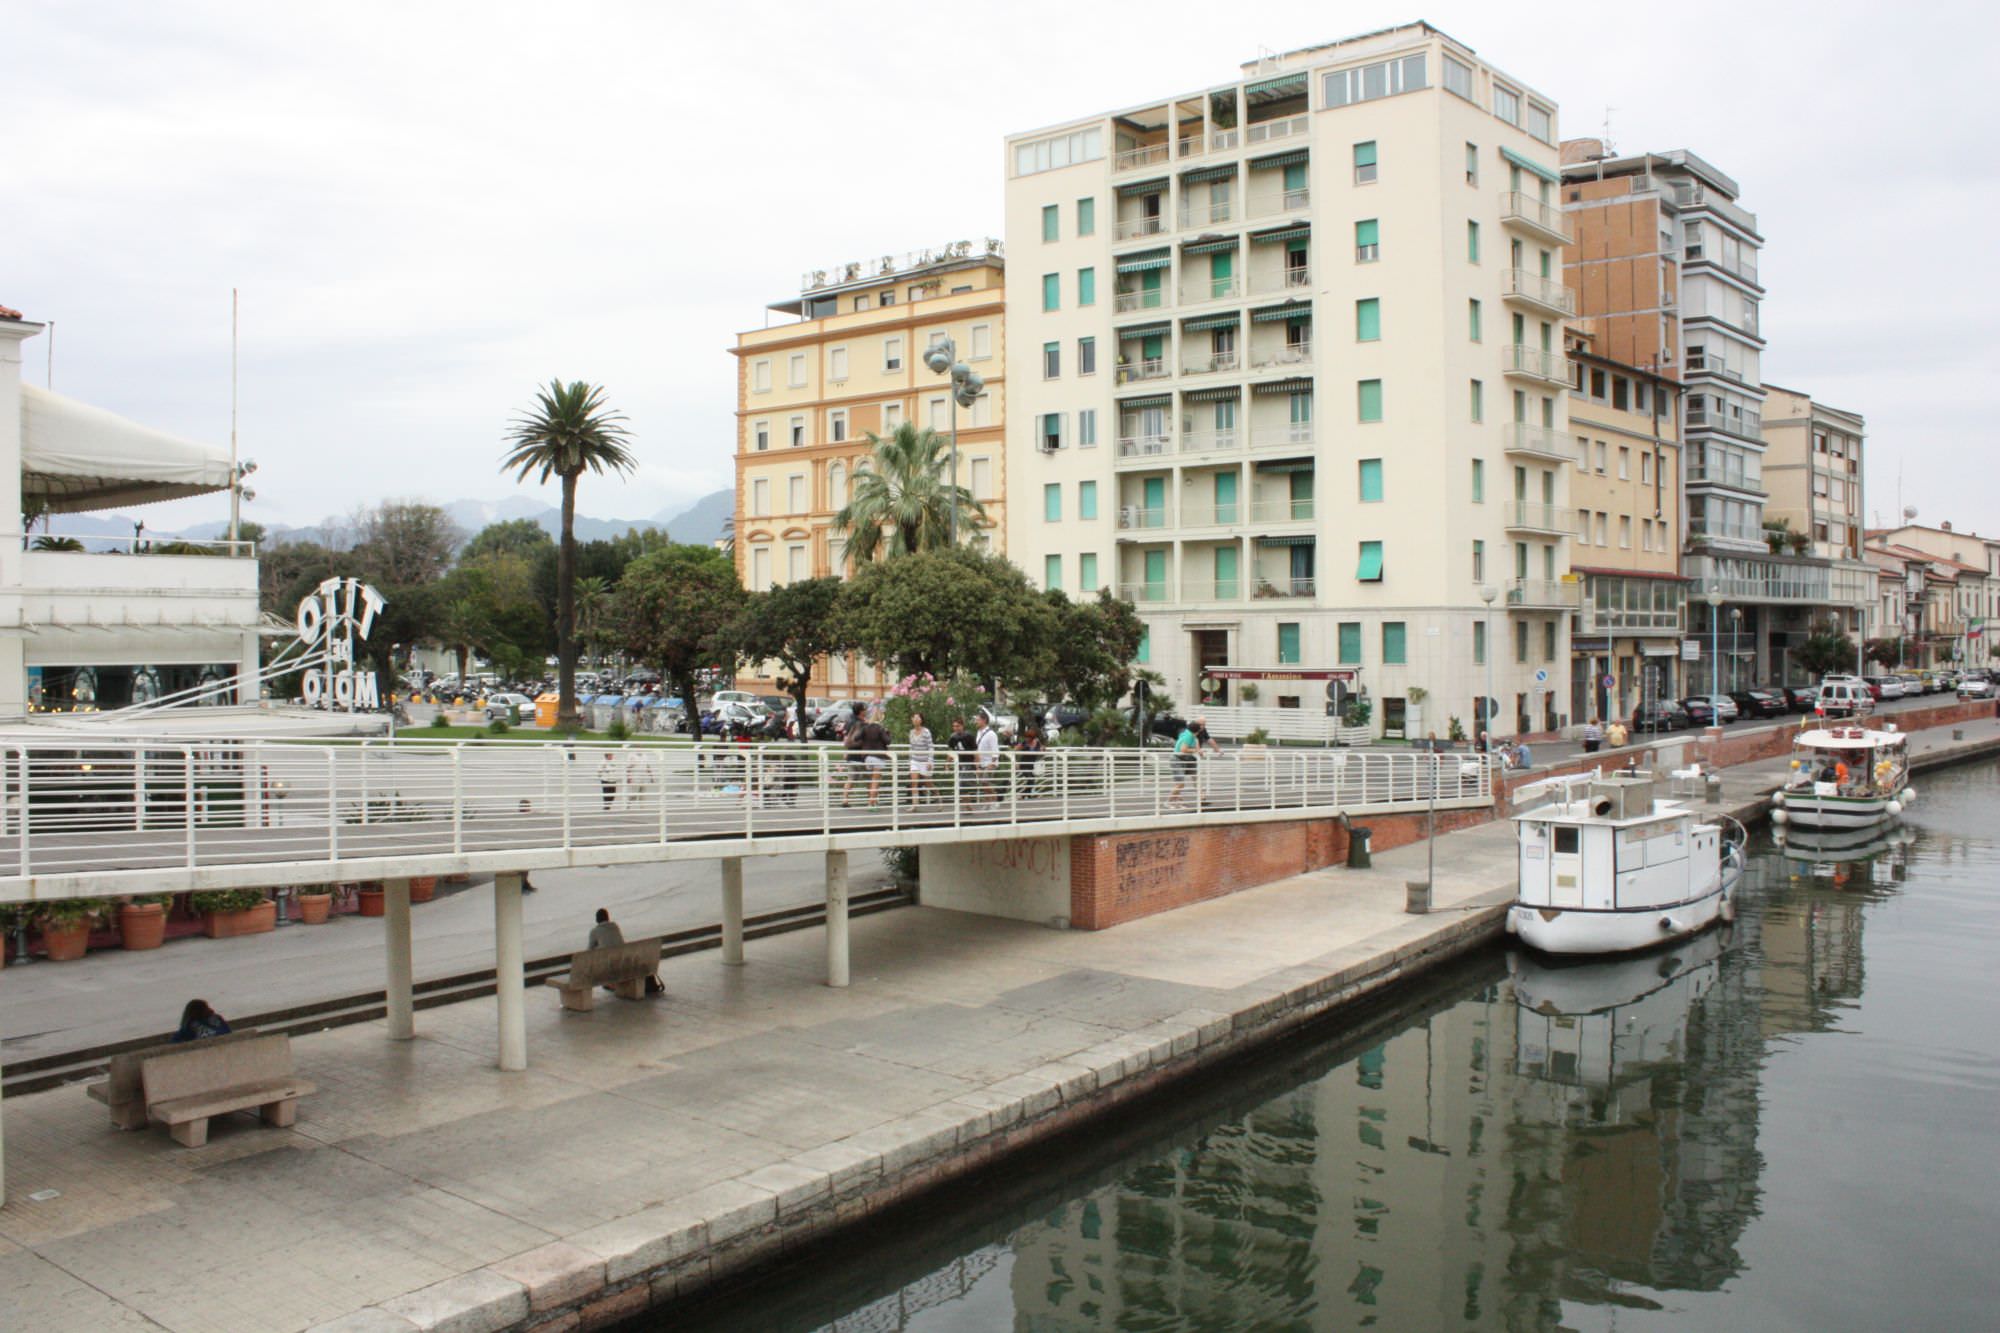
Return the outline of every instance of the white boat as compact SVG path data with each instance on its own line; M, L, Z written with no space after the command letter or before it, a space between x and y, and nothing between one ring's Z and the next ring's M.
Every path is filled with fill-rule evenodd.
M1803 730L1795 740L1790 777L1773 798L1772 822L1784 829L1851 830L1868 828L1898 816L1917 794L1908 784L1907 736L1891 727L1878 730L1856 723Z
M1718 921L1734 919L1734 895L1745 866L1740 843L1726 838L1722 824L1697 822L1697 816L1677 802L1656 800L1654 779L1647 773L1556 778L1538 786L1555 799L1517 815L1518 895L1507 917L1507 929L1532 949L1563 955L1617 954L1650 948L1695 935Z

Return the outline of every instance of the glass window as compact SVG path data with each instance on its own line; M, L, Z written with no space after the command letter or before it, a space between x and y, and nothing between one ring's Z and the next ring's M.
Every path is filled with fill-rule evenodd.
M1380 298L1366 298L1356 301L1356 333L1357 341L1372 341L1380 339Z
M1406 660L1406 645L1405 622L1383 622L1381 629L1382 639L1382 661L1384 665L1404 664Z
M1043 207L1041 211L1042 231L1043 242L1053 242L1059 239L1059 205L1051 204Z
M1077 373L1082 376L1095 373L1095 337L1083 337L1078 340Z
M1484 497L1484 470L1483 459L1471 459L1471 497L1474 503L1483 503Z
M1383 543L1379 541L1364 541L1359 544L1359 559L1356 576L1359 581L1372 582L1381 581L1383 576Z
M1354 180L1357 184L1372 183L1378 179L1377 145L1375 141L1366 141L1353 145Z
M788 358L788 387L804 387L806 383L806 356L802 353L795 353Z
M1467 254L1468 263L1480 263L1480 233L1479 224L1475 221L1468 221L1466 238Z
M1079 483L1078 508L1078 518L1086 520L1093 520L1097 518L1097 482L1093 480L1086 480Z
M1484 562L1485 552L1483 540L1474 539L1472 543L1472 577L1474 583L1483 583L1485 574L1485 567Z
M770 442L769 422L757 422L754 428L754 448L758 451L764 451L768 450Z
M771 387L771 363L767 360L761 360L753 363L753 392L768 392Z
M1282 622L1277 625L1277 659L1279 664L1297 664L1301 662L1300 625L1295 622Z
M1554 144L1551 110L1532 102L1528 102L1526 130L1535 138L1549 144Z
M1480 380L1474 379L1469 382L1469 404L1470 420L1475 423L1483 421L1483 384Z
M1468 327L1469 339L1474 342L1483 341L1482 311L1481 301L1473 299L1468 302Z
M1082 553L1079 558L1078 592L1087 593L1095 592L1099 585L1097 558L1096 553Z
M1375 262L1379 257L1379 221L1375 219L1356 221L1355 230L1356 262Z
M1496 82L1493 86L1493 112L1497 117L1510 124L1518 126L1521 122L1521 99L1517 92Z
M1135 662L1142 665L1150 662L1150 627L1142 627L1141 636L1135 654Z
M1465 181L1470 186L1477 186L1479 181L1479 151L1476 144L1468 142L1465 146Z
M903 366L903 339L899 336L886 338L884 342L884 369L891 372L901 370Z
M1487 625L1483 622L1474 622L1472 627L1473 633L1473 661L1475 665L1483 665L1486 660L1486 633Z
M1443 85L1446 90L1468 101L1473 100L1473 73L1471 67L1447 55L1443 59Z
M1062 585L1062 556L1054 554L1045 556L1044 583L1045 589L1060 589Z
M1062 413L1047 413L1040 417L1040 430L1041 446L1044 451L1053 452L1062 446Z
M1043 378L1052 379L1060 376L1060 344L1056 342L1046 342L1043 349Z
M1024 176L1102 158L1102 126L1093 127L1029 143L1016 144L1014 150L1014 168L1016 176Z
M1420 89L1427 87L1426 58L1422 53L1329 73L1323 77L1323 104L1330 109Z
M1076 236L1086 237L1094 235L1094 197L1087 197L1076 200Z
M1380 422L1383 418L1383 398L1382 381L1377 379L1359 381L1358 388L1359 421L1364 422Z
M848 349L844 347L832 348L829 355L829 377L834 381L845 381L848 377Z
M992 356L991 326L987 324L973 325L971 332L971 359L976 360L988 359Z
M1044 486L1044 500L1045 520L1052 522L1060 521L1062 516L1061 487L1059 483L1051 483Z
M1341 622L1338 627L1338 656L1340 665L1359 665L1362 659L1361 648L1361 625L1357 622Z
M1079 448L1093 448L1097 443L1096 419L1097 413L1096 409L1085 409L1078 412L1078 434L1077 443Z
M1077 281L1077 304L1084 307L1095 305L1094 267L1088 267L1078 270Z
M1057 311L1060 307L1060 275L1055 273L1043 275L1042 286L1042 307L1044 311Z
M1514 623L1515 653L1515 659L1517 663L1526 663L1528 659L1529 625L1524 619Z
M1383 498L1382 459L1364 459L1359 461L1359 498L1361 502L1380 502Z

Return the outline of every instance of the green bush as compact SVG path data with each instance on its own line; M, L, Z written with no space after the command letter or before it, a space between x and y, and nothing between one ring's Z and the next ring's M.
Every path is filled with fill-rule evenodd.
M249 910L262 905L266 900L265 892L255 889L232 890L196 892L190 895L190 907L195 913L202 914Z
M919 882L920 860L920 848L914 845L883 848L881 854L885 867L899 885L914 885Z
M1457 716L1453 716L1449 718L1448 733L1448 739L1453 742L1463 742L1467 739L1465 731L1461 721Z
M123 900L133 905L152 905L171 906L173 895L169 893L154 893L131 895Z
M105 900L74 898L52 900L25 905L29 919L47 926L67 927L82 922L96 923L104 914Z
M1251 745L1268 745L1271 739L1267 729L1260 727L1253 730L1244 737L1244 743Z
M451 725L442 708L434 715L429 725L434 729L441 730L448 729Z
M630 733L629 727L622 718L614 718L607 726L604 734L606 739L612 741L624 741L629 739Z
M1064 728L1057 739L1057 745L1099 748L1129 747L1136 744L1136 734L1130 718L1120 709L1105 706L1094 711L1078 724Z
M510 724L506 719L496 718L489 721L486 729L488 733L496 736L508 734L511 730Z
M911 676L900 681L882 703L884 724L896 744L907 743L912 715L920 713L939 745L949 736L952 717L963 718L968 732L977 731L977 708L989 702L989 697L979 683L968 677L960 677L947 682L939 682L928 676Z

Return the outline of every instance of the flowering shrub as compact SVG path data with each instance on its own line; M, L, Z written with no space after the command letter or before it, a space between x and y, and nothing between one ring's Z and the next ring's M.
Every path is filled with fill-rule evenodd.
M968 731L977 731L976 710L988 701L987 695L977 682L966 676L941 683L928 674L906 676L892 688L884 703L884 722L894 743L907 743L912 715L920 713L940 745L950 733L950 722L953 717L963 718Z

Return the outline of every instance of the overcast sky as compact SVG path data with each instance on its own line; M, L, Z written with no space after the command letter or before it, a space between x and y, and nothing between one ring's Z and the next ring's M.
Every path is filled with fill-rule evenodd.
M646 517L730 482L735 373L725 349L812 266L998 233L1005 133L1229 80L1240 60L1423 17L1558 101L1566 137L1611 130L1621 151L1689 147L1737 178L1766 235L1765 377L1868 417L1870 510L1893 514L1897 484L1927 520L2000 531L2000 454L1991 435L1990 385L2000 340L1990 219L2000 212L1995 79L1983 64L2000 31L1991 6L1556 3L1524 7L1428 0L1420 11L1349 4L1084 3L664 5L0 3L10 129L1 148L0 303L56 322L55 389L197 439L228 441L230 287L242 289L241 430L244 454L261 463L251 517L299 525L389 496L499 499L517 489L493 471L505 422L551 374L599 381L632 419L643 469L628 485L586 484L580 508L599 517ZM156 528L220 516L227 505L215 497L154 508ZM28 378L42 382L46 336L28 344Z

